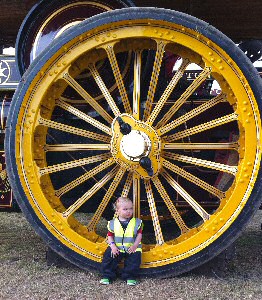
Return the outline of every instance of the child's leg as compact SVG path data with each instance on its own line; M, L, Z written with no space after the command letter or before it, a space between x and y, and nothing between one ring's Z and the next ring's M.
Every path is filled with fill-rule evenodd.
M116 257L115 258L111 256L111 249L112 248L108 247L105 252L103 257L101 271L103 279L104 278L106 278L110 280L114 280L116 277L116 270L119 262L121 261L122 255L121 253Z
M124 263L124 267L122 271L122 279L125 280L131 280L136 279L138 272L139 274L139 270L141 263L141 252L137 252L130 254L126 254Z

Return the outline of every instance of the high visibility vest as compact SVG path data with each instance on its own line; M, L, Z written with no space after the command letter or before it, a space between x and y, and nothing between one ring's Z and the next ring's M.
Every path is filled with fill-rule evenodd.
M134 244L137 234L138 230L141 228L142 224L142 220L141 220L137 218L132 218L129 222L126 229L124 230L118 218L116 218L108 222L108 230L113 233L114 233L114 240L117 247L119 248L120 252L127 252L128 248ZM140 243L137 248L135 252L139 251L142 252L142 244Z

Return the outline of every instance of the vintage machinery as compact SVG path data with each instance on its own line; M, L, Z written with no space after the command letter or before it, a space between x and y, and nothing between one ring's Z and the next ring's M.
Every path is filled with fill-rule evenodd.
M180 12L160 8L136 7L122 8L95 15L66 30L57 15L64 9L60 6L50 13L43 25L33 26L33 37L31 33L30 24L38 24L40 19L37 5L31 12L21 28L17 45L19 69L24 73L12 101L6 127L5 144L6 162L10 183L21 209L37 232L52 249L74 264L86 269L98 269L105 249L106 220L113 217L111 204L120 195L133 198L135 215L144 219L142 276L172 276L188 271L216 256L234 241L260 205L261 177L261 79L248 57L226 36L205 22ZM53 42L30 59L27 53L36 53L42 37L49 38L44 33L48 23ZM82 1L79 5L101 5L102 1ZM70 14L74 16L73 1L68 1ZM123 6L132 6L131 2L115 1ZM191 69L199 69L197 75L190 78ZM56 28L52 31L52 24L62 24ZM45 1L40 1L42 13Z

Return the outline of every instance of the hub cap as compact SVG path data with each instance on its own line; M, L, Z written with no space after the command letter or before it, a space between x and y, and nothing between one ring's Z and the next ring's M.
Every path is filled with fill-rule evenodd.
M147 155L149 151L147 150L151 148L151 143L149 138L147 135L140 131L133 130L128 134L123 136L120 145L121 152L124 157L128 159L133 161L137 161L143 156Z

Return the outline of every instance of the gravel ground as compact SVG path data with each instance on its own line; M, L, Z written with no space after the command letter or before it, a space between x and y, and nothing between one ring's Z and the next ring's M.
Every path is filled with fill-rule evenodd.
M118 280L108 287L99 285L99 274L86 272L72 266L64 267L47 266L45 258L46 247L42 241L34 232L21 213L14 213L0 212L0 299L51 299L141 299L153 299L157 298L182 300L191 299L197 300L204 299L232 299L249 299L262 300L262 259L261 255L262 243L262 232L260 228L262 220L262 211L258 211L249 225L236 243L236 254L227 265L227 269L221 272L221 268L201 268L195 272L174 278L164 279L141 279L137 286L129 287L123 282Z

